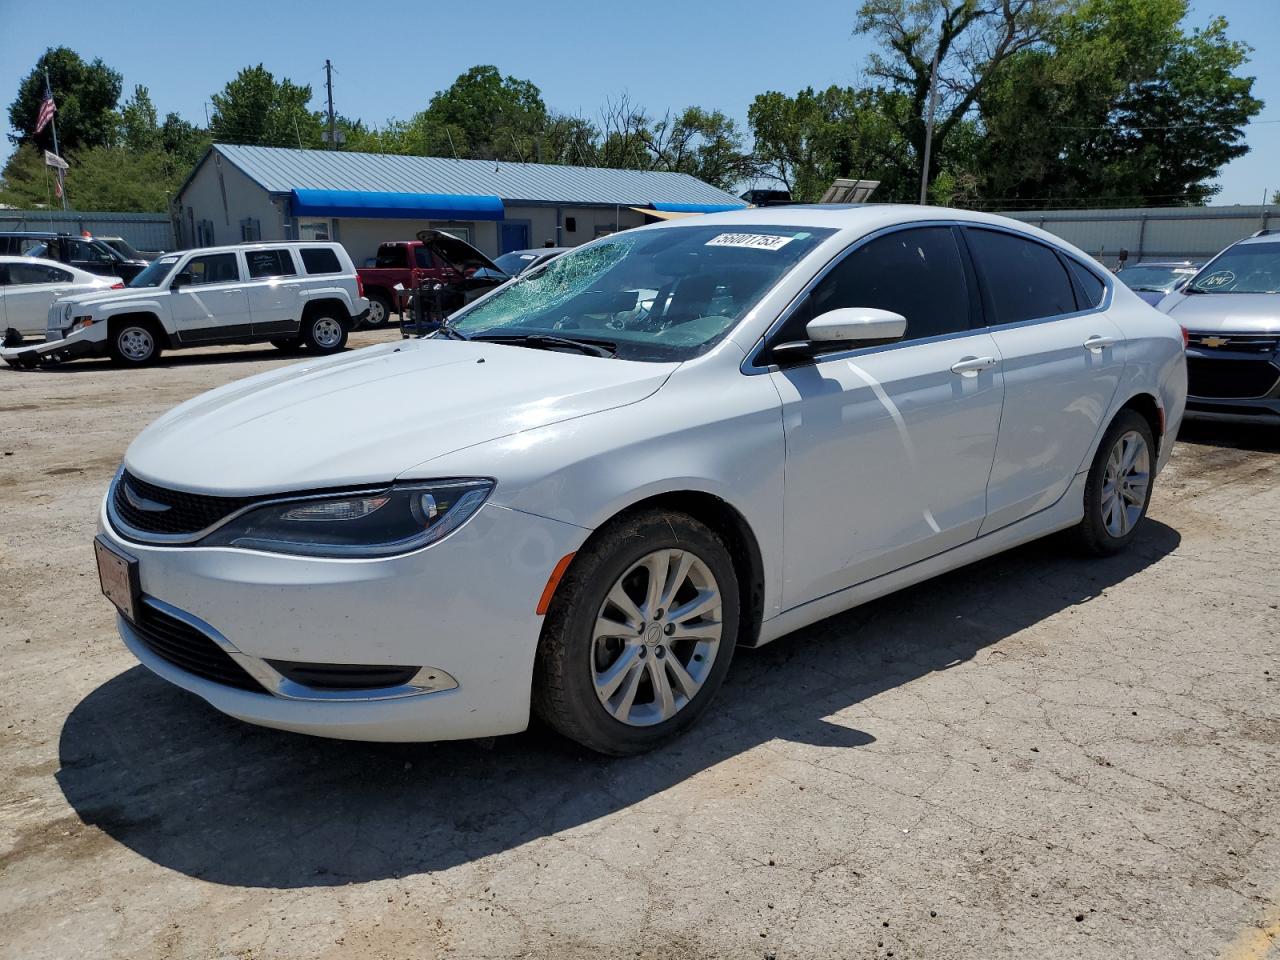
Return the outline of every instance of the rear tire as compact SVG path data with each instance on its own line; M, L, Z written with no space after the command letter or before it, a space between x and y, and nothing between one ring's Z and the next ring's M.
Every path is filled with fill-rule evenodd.
M1120 552L1132 541L1147 511L1152 493L1156 455L1156 448L1149 422L1135 410L1125 409L1116 416L1104 435L1089 471L1084 494L1084 517L1073 532L1077 546L1088 555L1107 556Z
M141 367L151 364L159 357L161 350L159 338L155 326L151 323L144 320L124 320L113 326L108 339L108 351L111 358L117 364L133 367Z
M392 312L391 302L384 293L373 291L368 294L369 307L362 320L364 326L371 329L379 329L386 325Z
M348 322L330 310L321 310L317 309L302 321L301 340L309 350L321 354L330 354L342 350L346 345L348 337Z
M728 671L737 637L741 606L735 569L727 546L717 534L689 515L665 510L654 510L634 515L608 527L579 552L559 586L544 623L534 672L534 712L558 732L599 753L620 756L643 753L673 738L694 723L707 708Z

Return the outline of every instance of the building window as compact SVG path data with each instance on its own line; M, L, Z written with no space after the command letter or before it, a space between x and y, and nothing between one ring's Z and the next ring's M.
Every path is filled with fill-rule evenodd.
M458 238L474 246L474 242L472 238L472 228L470 224L448 223L431 223L430 227Z
M576 217L572 216L567 216L564 221L564 225L565 231L571 233L576 232Z
M298 227L298 239L310 241L328 241L332 239L330 220L325 220L299 220Z
M255 242L261 240L261 236L260 221L254 218L245 218L240 221L241 235L242 242Z
M213 222L208 219L203 219L197 223L196 234L196 247L214 246L216 241Z

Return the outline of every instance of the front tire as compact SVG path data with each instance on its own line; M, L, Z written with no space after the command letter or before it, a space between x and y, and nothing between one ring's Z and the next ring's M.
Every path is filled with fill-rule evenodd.
M116 326L109 335L108 348L110 356L115 363L133 367L140 367L152 363L159 357L161 350L158 338L153 325L139 321L125 321Z
M1118 414L1104 435L1089 471L1084 496L1084 517L1074 531L1077 544L1084 552L1096 556L1112 555L1129 546L1150 503L1156 458L1156 449L1150 425L1137 411L1126 409Z
M738 632L740 605L737 577L729 550L717 534L687 514L657 509L638 514L607 528L579 553L559 586L545 621L535 666L534 711L559 733L597 752L617 756L643 753L680 734L706 710L729 669Z
M301 339L308 349L319 354L329 354L338 352L346 346L348 335L347 324L332 312L324 311L317 311L302 321Z

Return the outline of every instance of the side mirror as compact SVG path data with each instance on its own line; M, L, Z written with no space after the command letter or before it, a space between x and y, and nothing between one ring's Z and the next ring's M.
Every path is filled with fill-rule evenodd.
M807 340L778 344L771 351L781 359L813 355L833 345L844 344L864 344L897 340L906 335L907 319L899 314L876 308L840 308L820 314L806 324Z
M889 311L873 308L841 308L824 313L810 321L806 326L806 333L811 342L822 343L860 341L886 341L899 339L906 334L907 321L904 316Z
M173 279L170 286L170 290L176 290L189 285L193 284L193 275L187 271L181 271Z

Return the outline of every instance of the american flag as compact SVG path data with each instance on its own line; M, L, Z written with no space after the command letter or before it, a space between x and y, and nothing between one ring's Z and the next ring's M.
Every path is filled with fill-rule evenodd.
M52 121L57 109L50 91L46 90L45 96L40 106L35 129L36 134L41 133L46 126Z

